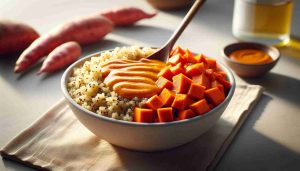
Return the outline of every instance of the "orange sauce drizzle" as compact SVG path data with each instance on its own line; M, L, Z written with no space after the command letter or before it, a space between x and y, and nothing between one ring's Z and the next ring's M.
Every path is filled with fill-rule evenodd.
M146 98L150 97L158 93L159 89L155 83L157 79L157 75L160 71L160 70L164 68L166 64L160 61L156 60L142 59L138 61L125 59L123 60L114 60L109 62L102 65L102 70L104 79L104 83L111 89L112 89L122 97L132 99L133 97Z

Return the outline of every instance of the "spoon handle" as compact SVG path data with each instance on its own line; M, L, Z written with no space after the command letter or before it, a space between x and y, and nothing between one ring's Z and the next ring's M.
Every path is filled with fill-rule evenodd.
M193 5L184 18L179 26L176 30L172 35L165 45L165 46L169 46L170 51L174 45L179 37L182 33L186 27L192 19L198 10L206 0L196 0Z
M195 0L194 4L193 5L184 18L179 26L174 32L170 38L162 48L159 49L151 55L146 58L150 59L154 59L166 62L168 61L169 54L177 40L186 27L192 19L198 10L204 3L207 0Z

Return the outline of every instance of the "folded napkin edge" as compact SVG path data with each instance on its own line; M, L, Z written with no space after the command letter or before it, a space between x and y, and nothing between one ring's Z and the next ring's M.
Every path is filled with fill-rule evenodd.
M222 158L224 154L229 148L234 138L238 133L240 130L240 129L257 103L265 90L262 86L258 85L246 85L245 86L252 87L258 87L258 91L255 100L251 102L249 106L241 115L236 124L233 128L231 132L228 136L223 143L223 144L219 150L217 152L211 164L207 167L207 171L211 171L214 170L217 165ZM245 85L239 85L239 86L243 86Z
M7 153L6 152L1 150L0 153L0 154L4 159L8 159L12 161L16 161L17 163L27 166L31 168L40 170L44 171L48 171L49 169L43 167L38 165L35 165L35 164L25 160L19 159L16 155L12 155Z

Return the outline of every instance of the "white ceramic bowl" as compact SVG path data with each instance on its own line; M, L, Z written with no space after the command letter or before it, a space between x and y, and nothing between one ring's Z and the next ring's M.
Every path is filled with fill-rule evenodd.
M99 52L80 59L69 67L64 73L61 80L61 85L62 91L71 109L82 124L97 136L107 141L112 144L129 149L140 151L157 151L169 149L188 143L207 131L216 123L226 108L232 98L235 88L235 81L232 73L227 67L219 63L220 67L227 73L229 82L232 84L231 88L225 100L211 111L202 116L198 116L190 119L165 123L140 123L117 120L103 116L97 114L87 110L79 105L72 99L67 90L66 85L69 77L72 72L74 67L81 65L84 61L88 60L93 56L102 52Z

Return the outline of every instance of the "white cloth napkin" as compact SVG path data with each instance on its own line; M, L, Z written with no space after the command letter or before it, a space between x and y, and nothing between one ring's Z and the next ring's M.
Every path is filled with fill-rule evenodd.
M36 168L46 170L110 170L150 171L169 170L212 170L222 156L251 110L262 93L262 87L253 85L239 85L236 89L235 93L228 107L221 117L221 118L213 128L192 142L177 148L166 151L150 153L146 153L127 150L110 144L104 140L98 138L88 130L79 122L70 109L64 99L61 100L56 104L39 119L27 129L23 131L12 140L0 151L2 156L30 166Z

